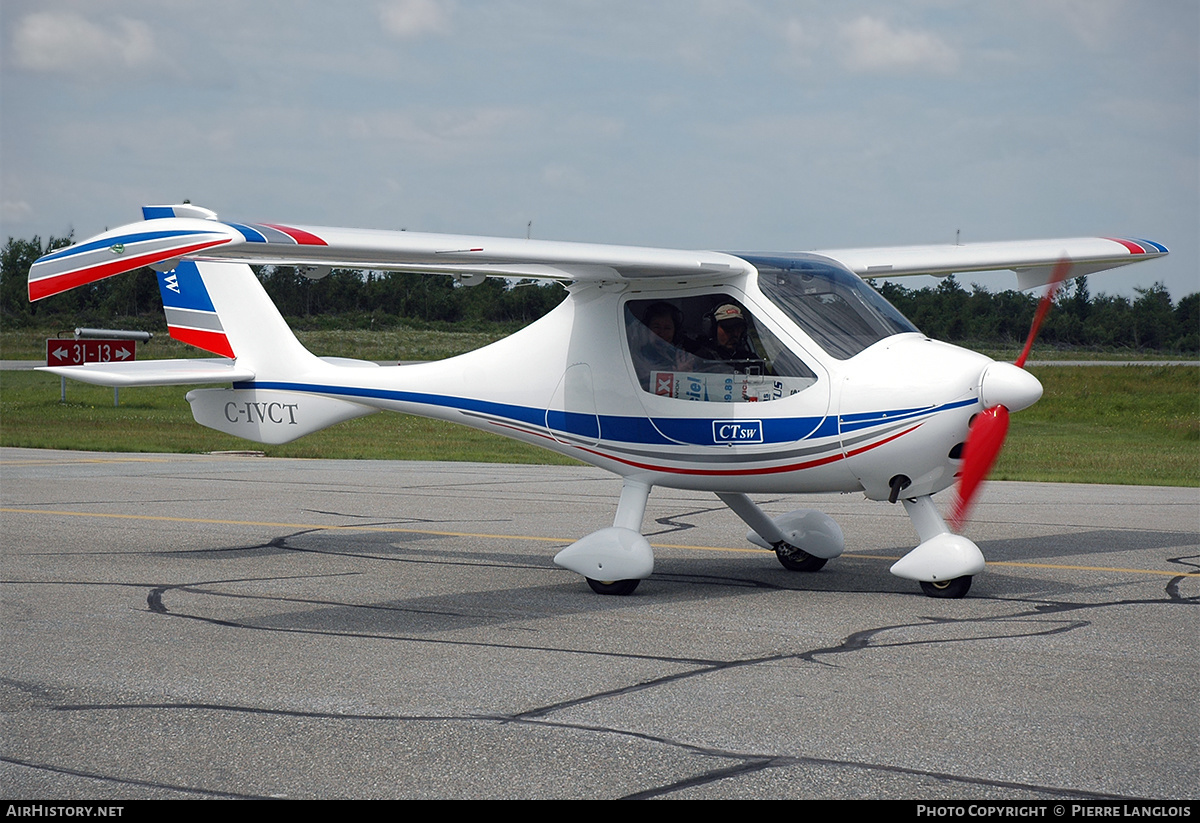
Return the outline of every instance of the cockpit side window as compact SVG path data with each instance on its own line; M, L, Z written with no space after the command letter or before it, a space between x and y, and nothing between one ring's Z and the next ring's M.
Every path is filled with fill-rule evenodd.
M738 300L723 292L659 300L631 300L625 304L625 323L630 355L642 389L653 394L684 400L720 402L764 402L789 396L813 384L817 376Z
M759 272L758 284L763 293L830 355L842 360L852 357L876 342L889 336L918 330L902 314L856 275L818 258L798 256L792 257L745 257Z

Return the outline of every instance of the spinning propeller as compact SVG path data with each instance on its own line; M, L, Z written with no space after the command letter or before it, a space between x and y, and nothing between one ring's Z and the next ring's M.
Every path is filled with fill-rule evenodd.
M957 532L961 531L982 482L986 478L1003 446L1008 430L1010 409L1019 410L1031 405L1041 396L1041 385L1023 368L1059 286L1066 278L1071 268L1070 260L1064 257L1054 266L1047 290L1039 303L1024 349L1013 364L993 363L985 369L980 386L980 398L985 408L974 420L969 430L963 453L963 464L950 517L950 525Z

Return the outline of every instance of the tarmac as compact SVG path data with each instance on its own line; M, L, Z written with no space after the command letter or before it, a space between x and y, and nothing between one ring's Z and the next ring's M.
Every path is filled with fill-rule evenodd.
M550 562L560 547L612 522L620 481L592 468L5 450L0 452L0 706L0 796L10 799L265 798L899 798L921 800L1195 800L1200 794L1200 736L1196 712L1200 665L1200 489L1015 483L988 483L967 532L990 561L965 600L931 600L887 568L917 541L902 507L846 495L756 497L771 514L816 507L838 519L848 551L815 574L790 572L745 541L745 526L712 495L656 488L643 527L656 551L656 572L629 597L595 596L582 579Z

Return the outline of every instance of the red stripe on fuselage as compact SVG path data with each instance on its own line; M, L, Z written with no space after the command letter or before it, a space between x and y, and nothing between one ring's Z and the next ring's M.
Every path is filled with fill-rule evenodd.
M597 450L581 446L576 446L579 450L632 467L659 472L695 476L738 476L761 475L798 471L832 463L873 449L899 438L919 428L923 424L918 424L903 431L879 441L844 454L839 453L807 462L762 468L720 470L714 469L695 469L664 466L638 462L622 458Z
M232 238L225 237L218 240L195 244L166 251L159 251L132 257L121 257L108 263L61 274L53 275L29 282L28 286L30 302L55 295L83 285L113 276L145 266L230 242Z

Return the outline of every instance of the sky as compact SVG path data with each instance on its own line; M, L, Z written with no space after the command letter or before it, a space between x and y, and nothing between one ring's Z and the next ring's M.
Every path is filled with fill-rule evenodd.
M1147 238L1169 246L1171 257L1089 277L1090 292L1127 295L1161 281L1175 299L1200 290L1200 3L1190 0L850 0L381 0L4 0L0 8L0 237L86 236L140 219L140 206L191 200L228 220L429 231L681 248L776 251L1097 235ZM960 275L993 291L1016 287L1011 273Z

